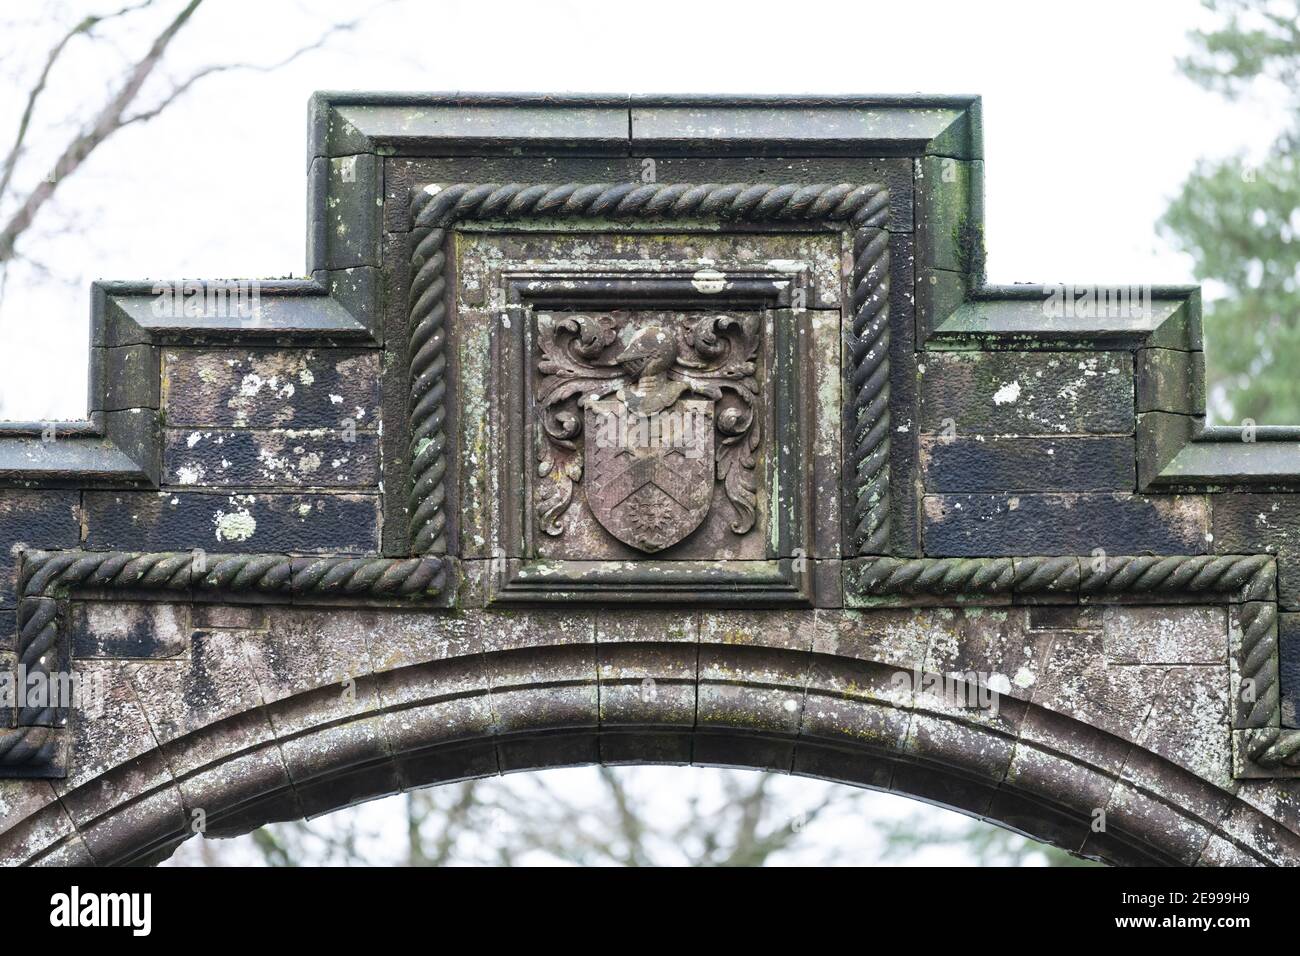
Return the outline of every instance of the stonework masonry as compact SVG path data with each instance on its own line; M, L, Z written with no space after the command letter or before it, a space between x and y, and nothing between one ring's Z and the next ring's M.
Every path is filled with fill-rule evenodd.
M311 103L307 277L257 283L252 308L231 309L222 283L100 282L93 287L89 416L83 423L0 423L0 672L12 690L0 711L0 862L124 864L162 860L195 829L226 836L434 783L558 765L646 763L747 767L889 790L982 817L1085 856L1121 864L1219 865L1300 863L1300 428L1229 429L1205 424L1199 289L1155 286L1134 297L1078 286L988 286L983 277L981 104L974 98L416 96L319 93ZM77 699L22 692L75 685Z

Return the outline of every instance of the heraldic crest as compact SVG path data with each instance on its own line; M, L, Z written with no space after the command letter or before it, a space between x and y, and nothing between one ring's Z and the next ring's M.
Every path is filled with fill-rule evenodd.
M756 455L760 440L758 361L760 318L757 314L625 313L543 314L538 316L538 456L537 517L544 533L562 535L562 518L571 503L575 485L581 484L591 513L605 530L624 543L643 552L658 552L683 540L701 524L712 508L714 483L721 482L732 510L731 531L742 536L754 526L756 515Z

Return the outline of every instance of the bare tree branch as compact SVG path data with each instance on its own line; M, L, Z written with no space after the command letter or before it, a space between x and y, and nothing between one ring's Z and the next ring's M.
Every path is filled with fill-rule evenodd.
M333 25L314 42L301 47L282 59L270 64L247 64L241 63L212 65L201 69L173 87L169 93L153 107L123 118L121 126L148 121L160 114L199 81L214 74L244 70L261 73L272 72L290 64L305 54L321 49L337 34L355 30L365 17L359 17L352 20Z
M627 845L622 862L628 866L646 866L649 862L644 852L645 823L638 815L632 804L631 799L617 773L603 764L599 769L600 776L610 793L617 815L620 832Z
M49 51L44 66L28 96L13 143L0 171L0 200L7 193L17 161L22 153L27 133L36 104L44 90L54 66L69 43L78 36L91 34L95 27L105 22L137 11L151 5L155 0L144 0L140 3L129 5L106 15L90 15L71 27Z
M155 38L148 51L132 68L124 84L102 109L88 130L74 138L61 155L45 180L38 184L0 232L0 261L11 258L17 238L31 223L40 209L52 196L59 181L72 174L99 145L121 126L122 115L161 60L169 44L203 1L191 0Z
M304 45L278 61L267 64L215 64L200 69L177 83L151 107L127 114L127 110L138 97L146 81L159 65L171 41L203 1L191 0L155 39L146 54L137 61L116 93L102 108L89 127L72 139L42 182L37 184L0 231L0 265L12 258L18 238L32 223L41 209L54 194L60 182L76 171L99 145L122 127L151 120L163 112L204 78L220 73L242 70L264 73L280 69L306 54L320 49L337 34L355 30L374 10L398 0L383 0L354 19L333 25L311 43ZM156 1L142 0L103 17L89 17L73 27L51 51L44 68L28 99L16 140L5 161L0 178L0 198L4 195L19 159L35 107L55 62L73 37L89 33L98 23L136 11Z

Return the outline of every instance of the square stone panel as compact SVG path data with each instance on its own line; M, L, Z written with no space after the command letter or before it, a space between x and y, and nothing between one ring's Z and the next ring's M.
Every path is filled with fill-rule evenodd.
M574 595L654 590L683 593L693 581L717 591L763 593L806 604L811 586L785 565L800 555L839 556L840 394L812 371L824 364L838 374L844 261L839 233L774 235L508 232L472 231L457 235L455 342L458 368L461 552L467 559L489 558L490 596L546 590Z

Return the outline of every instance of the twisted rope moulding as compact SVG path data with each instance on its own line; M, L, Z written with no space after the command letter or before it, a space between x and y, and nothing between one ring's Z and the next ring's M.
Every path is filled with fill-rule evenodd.
M27 551L22 556L18 610L17 671L49 678L54 668L67 660L56 600L74 589L157 592L212 592L227 596L241 593L279 595L290 601L345 597L425 601L439 597L447 585L447 562L442 558L304 557L260 554L208 555L186 552L129 552ZM60 742L56 731L67 719L47 701L43 707L23 706L11 714L0 714L0 765L8 769L40 766L50 760Z
M412 275L409 300L410 550L413 554L444 553L447 548L447 410L448 234L457 222L468 220L507 220L533 217L611 220L725 220L759 222L823 222L855 229L851 298L853 312L850 342L852 399L845 411L853 439L846 470L854 476L851 537L856 554L886 553L889 534L889 256L887 224L890 197L881 184L646 184L634 183L454 184L430 185L412 195Z

